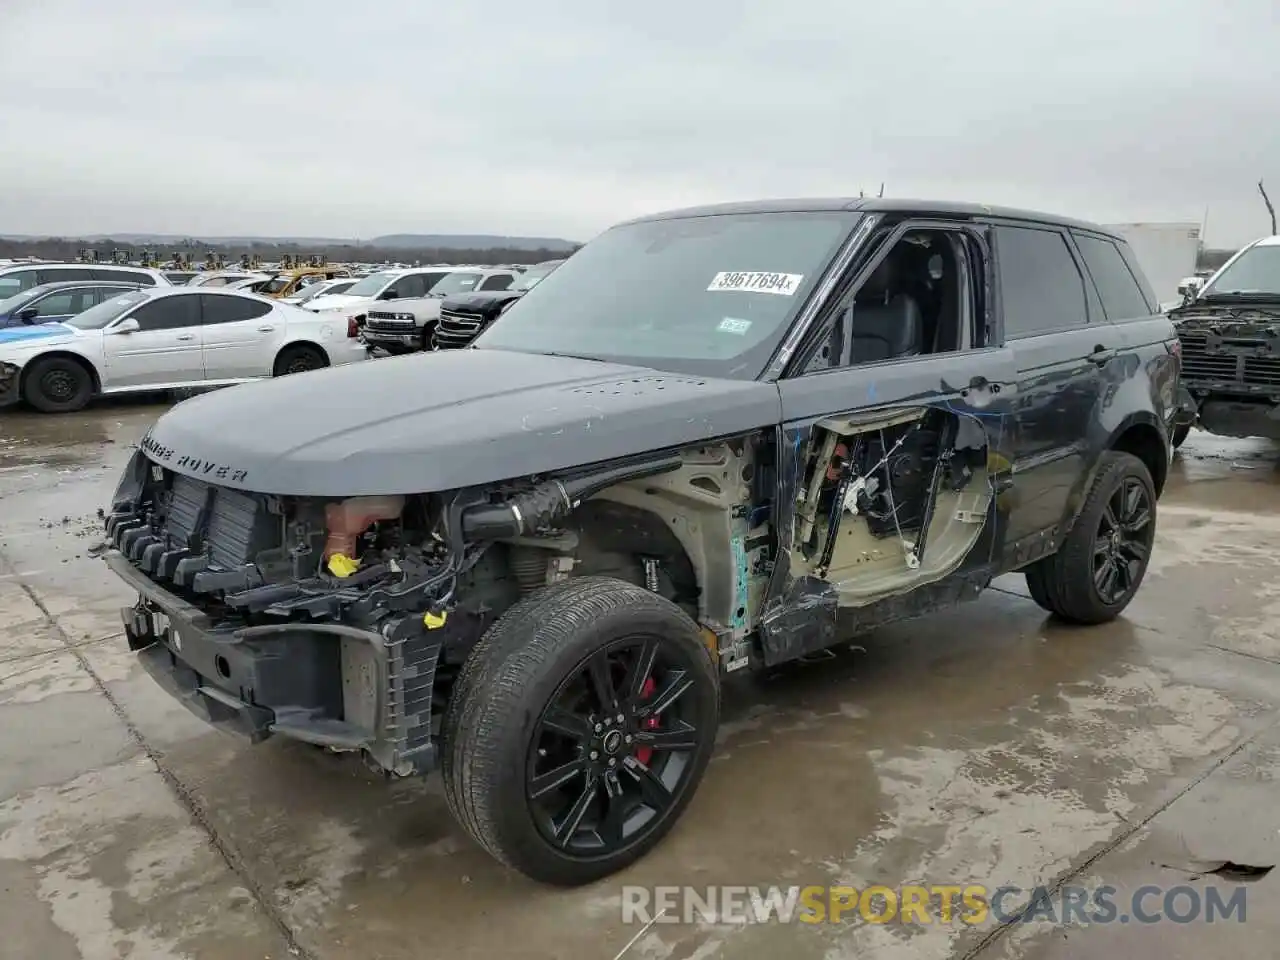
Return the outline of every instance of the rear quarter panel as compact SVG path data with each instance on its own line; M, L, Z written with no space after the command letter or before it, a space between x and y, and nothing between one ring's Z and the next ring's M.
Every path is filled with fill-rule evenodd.
M281 350L287 345L303 343L317 346L325 352L331 365L340 365L369 358L367 351L358 339L347 337L347 314L342 312L316 314L294 305L278 304L275 308L275 315L284 321L285 334L280 345Z
M1133 427L1141 425L1154 429L1160 438L1162 460L1166 468L1172 456L1171 421L1177 407L1178 361L1168 347L1176 338L1172 323L1163 315L1145 319L1119 322L1113 325L1121 341L1120 356L1104 368L1102 389L1091 424L1088 442L1088 468L1073 490L1068 525L1073 520L1093 482L1105 452L1115 448L1120 438Z

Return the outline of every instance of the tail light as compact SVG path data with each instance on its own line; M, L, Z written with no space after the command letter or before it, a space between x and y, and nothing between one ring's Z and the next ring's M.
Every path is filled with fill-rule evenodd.
M351 316L347 318L347 338L357 338L359 335L359 318L356 316Z

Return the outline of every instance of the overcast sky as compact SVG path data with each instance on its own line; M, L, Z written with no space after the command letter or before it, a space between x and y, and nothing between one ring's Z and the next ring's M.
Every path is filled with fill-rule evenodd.
M626 5L598 0L488 0L447 5L410 0L352 0L166 2L162 0L0 0L0 233L142 232L367 237L390 232L482 232L587 238L618 219L678 205L769 196L848 195L886 185L887 195L936 197L1033 207L1105 222L1208 219L1208 240L1220 245L1244 242L1270 228L1255 182L1267 176L1280 203L1280 87L1274 82L1280 18L1273 0L1213 4L1188 0L885 0L656 0Z

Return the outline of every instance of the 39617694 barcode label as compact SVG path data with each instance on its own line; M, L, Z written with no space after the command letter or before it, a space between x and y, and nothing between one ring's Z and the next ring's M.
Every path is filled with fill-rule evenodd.
M716 274L707 289L709 291L736 291L793 296L803 279L803 275L784 273L744 271L724 271Z

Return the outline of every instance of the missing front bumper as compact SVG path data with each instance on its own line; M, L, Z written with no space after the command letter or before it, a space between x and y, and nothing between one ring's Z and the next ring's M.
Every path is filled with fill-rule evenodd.
M274 734L333 749L364 752L382 769L400 776L430 772L437 763L433 733L432 696L440 643L431 641L418 618L389 618L376 632L338 624L293 622L250 627L226 627L211 622L200 610L151 581L122 554L112 551L103 557L111 569L139 592L138 603L121 611L129 647L138 652L140 662L163 689L206 722L258 742Z

